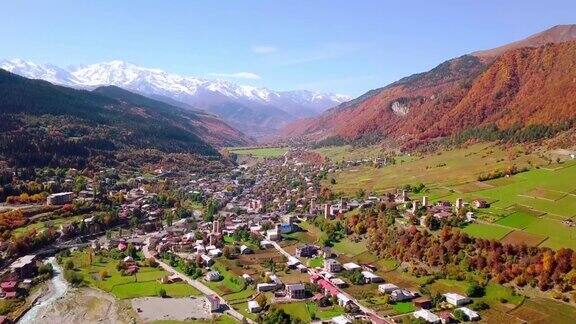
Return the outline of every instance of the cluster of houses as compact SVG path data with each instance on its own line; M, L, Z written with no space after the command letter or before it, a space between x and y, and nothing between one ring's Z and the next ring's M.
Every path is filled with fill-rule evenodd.
M38 259L36 255L26 255L19 258L12 263L8 267L1 276L0 287L0 298L5 299L13 299L18 298L28 290L29 290L32 284L32 280L37 274L38 269L37 264Z
M443 307L445 310L435 313L428 309L431 307L422 307L413 313L414 317L425 321L429 323L448 323L453 322L455 318L455 314L457 311L462 312L465 321L476 321L480 319L480 315L476 312L468 307L464 306L472 302L470 298L454 293L447 293L442 295L445 299L445 303L449 306Z

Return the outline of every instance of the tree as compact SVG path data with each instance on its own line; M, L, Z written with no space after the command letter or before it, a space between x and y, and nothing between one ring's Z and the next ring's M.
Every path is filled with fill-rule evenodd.
M228 246L224 246L223 249L222 253L223 255L226 259L230 259L232 257L231 248Z
M160 288L157 293L158 296L162 298L163 298L167 297L167 293L165 289L164 288Z
M104 279L108 277L108 271L105 269L103 269L99 271L99 274L100 280L106 280Z
M485 291L484 287L475 282L474 282L470 284L466 292L469 297L480 297L484 295Z
M467 317L465 313L462 310L458 309L453 312L453 314L454 318L460 322L464 322L467 321Z
M70 259L65 262L65 269L68 270L73 270L75 267L74 262Z
M300 322L299 319L292 319L291 316L281 309L274 309L268 313L264 318L263 323L266 324L288 324Z

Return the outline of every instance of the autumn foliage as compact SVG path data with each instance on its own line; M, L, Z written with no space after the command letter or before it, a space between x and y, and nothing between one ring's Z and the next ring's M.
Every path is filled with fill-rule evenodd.
M555 136L569 127L575 126L570 121L576 120L576 46L576 41L556 44L548 44L535 48L521 48L507 51L495 59L467 55L447 61L427 72L410 76L383 88L371 91L352 101L330 110L318 117L296 122L283 129L284 137L303 137L311 139L320 139L332 136L338 136L351 141L376 134L381 138L399 140L405 148L412 148L441 137L453 136L470 129L486 126L495 127L503 136L503 141L512 138L521 141L527 141ZM507 129L516 129L517 133L505 138ZM532 128L524 131L527 126Z

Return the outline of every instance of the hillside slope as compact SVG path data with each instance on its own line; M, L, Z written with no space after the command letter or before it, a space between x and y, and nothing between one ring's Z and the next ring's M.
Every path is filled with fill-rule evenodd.
M175 116L162 110L117 100L95 93L58 86L44 81L27 79L0 69L0 158L8 161L10 165L21 167L34 166L72 166L81 168L91 165L114 165L121 159L129 159L137 152L150 151L145 158L151 160L155 155L178 154L188 155L200 165L207 161L217 161L221 159L217 151L196 135L193 127L181 124Z
M464 56L444 62L432 70L402 79L383 88L373 90L354 100L330 110L318 117L293 123L283 129L283 136L290 138L320 139L339 137L349 140L360 140L370 137L400 141L404 147L411 147L429 142L435 138L458 134L464 131L485 126L493 126L500 130L513 129L518 132L528 125L538 125L550 136L553 128L576 117L575 101L576 59L576 42L564 42L576 35L571 33L574 27L552 28L550 33L541 33L537 39L559 40L558 44L512 49L491 60L477 54Z
M246 146L255 144L255 141L241 132L233 128L214 115L199 110L185 109L157 100L146 97L123 89L115 86L103 86L92 90L94 92L119 101L137 106L142 106L158 112L163 115L170 116L172 122L184 128L188 128L196 135L210 144L217 147L240 146Z

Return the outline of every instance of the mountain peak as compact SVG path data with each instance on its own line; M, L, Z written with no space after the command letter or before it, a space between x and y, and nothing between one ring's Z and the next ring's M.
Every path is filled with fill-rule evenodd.
M93 89L102 86L115 86L153 98L168 98L172 104L179 102L185 106L199 108L220 116L234 126L252 136L266 136L296 118L312 116L350 99L348 96L308 91L275 91L267 88L236 84L225 80L215 80L177 75L160 69L143 67L123 60L116 60L81 66L72 66L65 69L46 64L37 64L20 60L0 61L0 68L32 79L43 79L52 83L78 88Z

